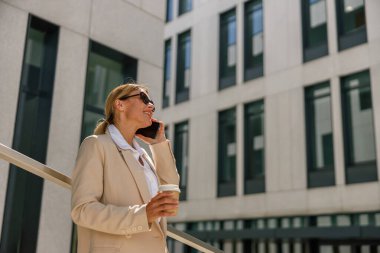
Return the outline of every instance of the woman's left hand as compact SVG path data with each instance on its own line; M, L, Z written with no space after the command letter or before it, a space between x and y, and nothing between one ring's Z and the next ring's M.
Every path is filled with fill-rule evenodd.
M153 118L152 119L153 122L158 122L160 125L159 129L157 131L156 138L154 139L144 136L140 134L136 134L137 137L146 143L150 145L153 145L161 142L166 141L165 130L164 123L163 122Z

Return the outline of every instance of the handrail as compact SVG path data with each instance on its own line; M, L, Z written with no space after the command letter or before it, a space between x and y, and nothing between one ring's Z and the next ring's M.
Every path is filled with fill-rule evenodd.
M27 156L0 143L0 158L14 165L29 172L42 178L53 182L67 189L71 189L71 178ZM184 232L178 230L173 227L168 226L167 235L172 238L181 242L202 252L209 253L222 253L224 252Z

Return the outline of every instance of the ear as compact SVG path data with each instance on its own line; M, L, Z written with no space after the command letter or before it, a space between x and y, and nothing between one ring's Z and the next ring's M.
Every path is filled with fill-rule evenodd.
M126 108L125 102L124 104L123 101L116 99L114 103L114 109L120 111L124 111Z

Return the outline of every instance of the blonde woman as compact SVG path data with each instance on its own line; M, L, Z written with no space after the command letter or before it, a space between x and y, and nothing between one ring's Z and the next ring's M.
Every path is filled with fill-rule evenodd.
M166 243L166 217L174 215L171 210L178 208L178 202L171 193L164 192L158 193L158 185L163 184L179 184L179 178L175 165L175 161L169 142L165 136L163 123L153 119L153 113L155 109L153 102L149 97L147 88L141 85L133 84L124 84L113 89L107 97L105 108L105 120L96 127L93 135L86 138L80 146L75 167L73 172L72 193L72 209L71 216L78 229L78 253L98 252L153 253L167 252ZM160 127L154 139L135 134L137 130L151 125L153 121L159 122ZM146 152L135 140L136 136L149 145L153 156L153 161Z

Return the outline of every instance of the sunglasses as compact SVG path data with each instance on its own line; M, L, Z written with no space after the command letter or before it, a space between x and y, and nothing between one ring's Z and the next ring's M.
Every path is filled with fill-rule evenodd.
M140 94L129 95L125 95L119 98L119 100L125 100L132 97L139 96L143 103L147 105L150 103L154 106L154 103L147 95L146 93L142 92L138 93ZM153 112L155 111L155 107L153 107L152 113Z

